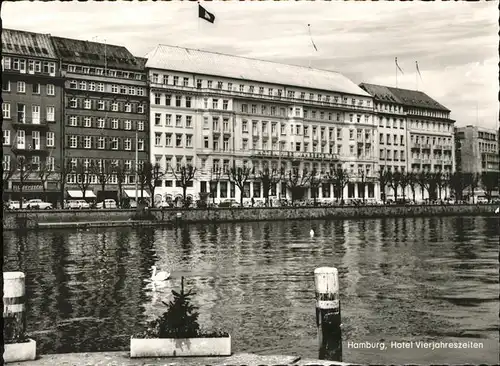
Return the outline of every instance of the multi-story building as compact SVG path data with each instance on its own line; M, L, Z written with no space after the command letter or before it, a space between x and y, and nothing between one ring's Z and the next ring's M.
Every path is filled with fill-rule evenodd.
M125 47L101 43L56 37L52 37L53 44L60 59L65 78L64 119L63 131L65 136L64 147L64 161L72 166L73 173L67 175L67 184L68 198L82 197L85 191L85 198L92 198L96 196L99 201L105 198L124 198L131 195L135 196L135 172L136 150L139 164L149 160L148 94L145 67L145 59L134 57ZM109 167L121 167L126 175L122 177ZM101 179L106 181L104 192L102 189ZM121 185L123 192L118 192ZM144 197L148 196L146 191Z
M499 172L499 155L498 132L496 129L489 129L471 125L455 128L457 170L469 173Z
M55 202L59 194L57 167L60 163L62 152L62 109L63 85L58 60L49 35L9 29L2 29L2 61L3 159L4 201L11 199L18 200L22 194L23 199L40 198Z
M373 96L378 121L379 147L379 166L389 171L393 170L417 172L421 171L451 173L455 170L454 126L454 120L450 119L450 110L445 107L421 91L403 89L371 84L361 83L361 87ZM424 192L425 197L421 197L421 190L417 190L419 199L428 198L428 193ZM387 193L391 197L391 188Z
M287 172L295 168L326 174L331 168L344 168L350 173L351 181L345 188L344 198L361 198L360 186L365 188L365 198L378 196L376 184L373 180L378 167L372 99L370 95L339 73L190 49L160 45L146 56L150 83L151 155L152 162L160 164L168 172L157 191L156 200L180 195L182 190L175 182L179 177L171 173L184 164L191 164L198 170L192 187L188 187L188 193L194 196L199 192L208 192L210 181L217 182L216 199L238 198L240 193L226 173L231 166L247 166L254 172L244 187L245 197L263 198L264 193L258 175L266 168L282 168ZM280 183L270 188L270 195L276 197L291 197L283 178ZM319 190L319 198L334 198L332 184L324 181ZM301 198L311 198L310 189L305 189Z

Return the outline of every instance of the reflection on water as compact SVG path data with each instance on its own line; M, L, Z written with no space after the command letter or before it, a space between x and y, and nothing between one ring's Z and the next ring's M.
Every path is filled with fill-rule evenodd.
M155 228L15 233L4 232L4 271L20 270L25 272L28 310L28 331L37 341L38 353L78 352L128 349L130 335L143 330L144 323L164 310L162 302L171 299L171 290L179 287L181 275L186 277L186 285L195 291L194 301L200 308L200 323L207 327L223 328L232 334L234 352L281 353L317 358L317 337L315 325L313 269L320 266L336 266L340 273L344 340L359 342L386 340L472 340L484 342L484 349L462 351L436 350L425 360L458 363L498 363L498 220L493 217L445 217L331 221L290 221L279 223L204 224L168 230ZM368 364L372 362L397 363L424 360L422 351L409 355L398 350L376 351L344 348L344 360ZM152 264L172 273L169 281L153 289L148 281ZM308 235L311 227L317 233L313 239Z

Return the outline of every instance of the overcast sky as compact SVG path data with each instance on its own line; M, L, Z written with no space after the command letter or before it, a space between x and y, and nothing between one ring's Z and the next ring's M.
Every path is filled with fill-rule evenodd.
M203 2L202 5L217 17L214 25L198 18L197 2L125 2L55 2L4 2L2 8L3 27L32 31L78 39L103 41L126 46L135 56L143 56L159 43L194 48L338 71L357 83L364 82L396 86L395 57L405 74L398 77L398 87L410 89L417 89L415 61L419 63L422 79L418 81L418 89L423 91L450 109L457 125L477 124L495 129L498 123L498 1L473 3L465 2L340 2L226 1ZM313 49L308 33L308 22L318 51Z

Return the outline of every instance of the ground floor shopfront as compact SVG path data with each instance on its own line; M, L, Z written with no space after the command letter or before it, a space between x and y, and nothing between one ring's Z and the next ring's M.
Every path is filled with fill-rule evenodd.
M120 189L115 185L105 186L105 190L102 190L102 186L90 185L88 187L84 187L68 184L66 187L65 196L65 200L75 200L82 199L90 203L96 203L101 202L107 199L113 199L117 203L118 207L128 208L135 207L137 203L135 186L125 185ZM137 191L138 202L143 200L148 201L150 200L150 196L147 190L140 191L140 187Z

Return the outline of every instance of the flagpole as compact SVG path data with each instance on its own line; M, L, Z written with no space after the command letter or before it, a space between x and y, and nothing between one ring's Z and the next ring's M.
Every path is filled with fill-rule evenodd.
M416 66L415 73L416 85L416 89L418 92L418 76L417 72L418 68L418 64L416 60L415 62Z
M398 86L398 73L397 60L397 56L395 59L396 76L396 89Z

